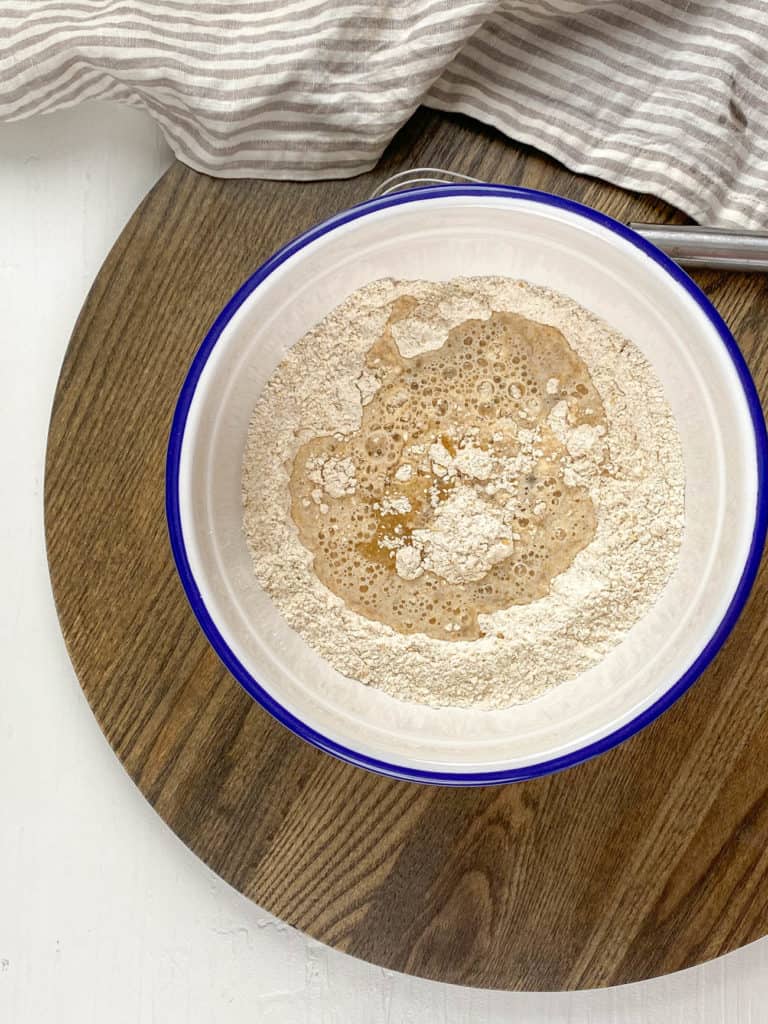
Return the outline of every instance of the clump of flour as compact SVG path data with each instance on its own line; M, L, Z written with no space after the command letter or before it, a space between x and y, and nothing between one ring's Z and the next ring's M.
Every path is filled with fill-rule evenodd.
M244 525L257 577L291 626L339 671L402 699L431 704L501 708L530 699L597 664L653 604L674 570L683 530L684 472L677 426L652 368L634 345L584 308L555 291L503 278L465 278L443 283L383 280L359 289L294 346L269 381L254 411L243 467ZM406 635L355 612L320 582L291 517L289 481L294 456L302 443L321 434L347 435L359 429L363 407L376 395L378 380L365 366L366 355L387 325L394 301L405 294L418 300L410 313L393 324L392 335L403 358L440 347L453 327L469 318L487 320L495 310L513 313L559 329L587 367L604 406L608 427L570 424L566 402L555 402L545 426L567 450L564 485L586 488L596 509L595 537L553 581L546 597L479 616L485 635L476 640L447 642L416 632ZM451 494L438 505L430 528L397 542L392 554L397 575L408 581L432 572L457 586L480 579L517 543L508 521L489 502L509 485L487 451L474 444L470 435L454 453L437 441L397 468L396 479L408 484L422 460ZM357 467L349 461L328 459L310 467L312 489L307 502L327 512L327 500L355 494ZM514 427L520 448L508 473L526 473L541 457L541 433L532 416L530 430L523 419ZM401 497L381 506L384 517L408 513ZM546 394L557 397L562 383L554 377L546 382Z

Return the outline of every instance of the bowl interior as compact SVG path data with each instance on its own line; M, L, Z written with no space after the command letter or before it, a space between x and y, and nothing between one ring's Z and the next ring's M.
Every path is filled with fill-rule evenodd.
M287 257L227 311L229 319L188 382L189 406L180 441L178 500L180 530L197 603L202 602L245 685L269 695L291 715L350 756L381 761L406 774L430 771L462 774L522 770L574 754L625 727L658 702L691 669L722 622L741 580L754 534L757 496L757 459L755 433L741 379L714 323L677 279L623 235L573 209L517 195L457 189L449 195L409 197L336 223ZM355 288L379 277L445 279L460 275L504 275L562 290L630 337L656 368L679 424L686 468L686 529L678 570L654 608L597 667L528 704L501 711L437 709L408 704L341 676L293 633L256 581L242 531L241 464L251 411L259 393L289 347Z

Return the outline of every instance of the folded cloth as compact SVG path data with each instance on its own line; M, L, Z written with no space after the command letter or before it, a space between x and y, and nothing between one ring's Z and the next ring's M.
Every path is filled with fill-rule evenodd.
M177 156L193 168L222 177L244 176L301 180L355 175L373 167L392 136L419 104L470 115L548 153L572 169L666 199L703 223L768 228L768 6L765 0L395 0L90 0L0 0L0 122L56 110L90 99L118 100L143 109L156 119Z

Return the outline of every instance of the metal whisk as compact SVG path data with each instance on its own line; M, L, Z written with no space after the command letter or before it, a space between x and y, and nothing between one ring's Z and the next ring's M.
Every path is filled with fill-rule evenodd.
M768 232L694 226L677 226L637 223L629 223L632 229L662 250L682 266L691 268L762 272L768 271ZM478 178L439 168L419 167L398 173L386 179L372 192L371 199L406 189L431 185L444 185L465 182L489 184Z

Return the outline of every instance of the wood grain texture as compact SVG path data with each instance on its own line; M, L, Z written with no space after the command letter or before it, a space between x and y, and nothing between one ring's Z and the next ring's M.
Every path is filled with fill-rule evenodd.
M616 984L674 971L733 949L768 932L768 580L764 567L742 619L713 666L683 699L644 732L605 756L556 776L499 788L437 789L387 780L342 764L302 743L255 705L224 670L197 627L172 565L164 518L164 458L170 418L189 360L217 312L243 279L276 247L303 229L366 196L386 175L416 164L440 165L492 180L528 185L576 198L624 220L678 221L681 216L660 202L585 179L464 119L419 111L398 136L375 172L355 180L306 184L214 180L175 164L137 210L102 268L76 326L62 370L51 420L45 483L46 523L50 570L64 636L87 698L109 741L141 791L175 832L222 877L271 912L324 942L389 968L456 983L521 990L573 989ZM768 389L768 350L765 343L768 278L711 274L698 278L733 328L765 400Z

